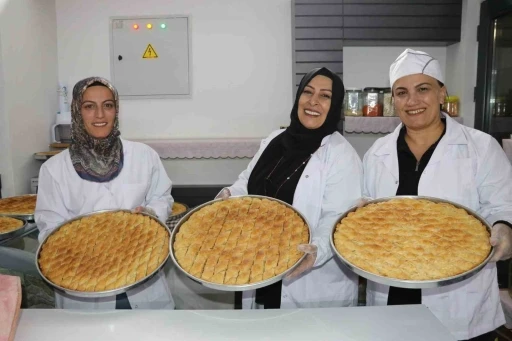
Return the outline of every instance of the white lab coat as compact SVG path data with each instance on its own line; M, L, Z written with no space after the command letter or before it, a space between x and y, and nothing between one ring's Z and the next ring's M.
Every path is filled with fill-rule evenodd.
M450 200L463 205L477 212L491 224L499 220L512 221L512 167L498 143L490 135L462 125L443 113L446 118L446 133L441 140L421 176L417 194ZM461 282L440 288L422 290L422 301L443 324L459 339L468 339L488 332L505 323L504 316L500 302L495 263L489 263L479 274ZM395 195L398 187L399 177L397 150L397 140L402 124L394 132L376 141L364 157L364 195L377 198ZM386 305L390 287L368 281L367 305Z
M105 183L87 181L79 177L74 168L68 150L62 152L45 162L40 169L38 193L35 214L35 220L40 231L39 238L40 243L56 227L65 221L80 215L94 211L108 209L132 209L138 206L147 206L154 210L161 221L166 221L173 200L170 194L172 184L165 171L157 153L149 147L143 144L122 139L124 158L124 166L117 178ZM128 291L127 296L133 309L174 309L174 303L163 272L161 271L146 283ZM74 309L115 309L115 296L96 299L85 299L56 292L56 304L57 308Z
M304 273L298 278L292 281L284 280L282 289L281 308L329 307L350 306L357 305L358 277L335 258L330 245L330 234L335 222L348 208L356 203L361 194L362 182L362 165L359 157L353 148L342 135L336 132L323 139L320 147L313 155L306 166L297 185L292 205L305 216L312 230L312 244L318 245L318 253L313 269ZM247 195L247 183L253 169L269 142L284 130L274 131L268 138L263 140L259 150L249 164L247 169L240 174L239 179L229 189L232 196ZM243 308L253 308L255 291L245 291L243 297Z

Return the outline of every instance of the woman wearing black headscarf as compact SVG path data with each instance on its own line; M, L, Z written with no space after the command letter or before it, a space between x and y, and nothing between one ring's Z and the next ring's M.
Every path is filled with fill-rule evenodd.
M276 198L291 204L306 217L312 230L312 244L300 245L299 250L308 254L303 262L282 282L254 291L244 292L243 308L255 307L254 302L267 308L280 308L346 306L357 305L357 277L334 258L329 242L329 235L337 218L352 205L355 204L361 194L362 170L360 158L352 147L337 130L341 118L344 89L343 83L339 77L326 68L319 68L311 71L302 78L291 114L291 123L287 129L273 132L270 136L262 141L260 149L236 182L231 186L222 190L218 197L226 198L232 195L262 195Z
M73 89L71 139L70 148L53 157L42 165L39 175L39 184L35 215L35 220L40 231L39 240L43 241L58 225L77 216L94 211L109 209L132 209L137 212L143 211L152 214L165 221L173 202L171 195L171 183L156 152L144 144L121 139L118 120L119 100L117 91L109 81L98 77L91 77L79 81ZM120 295L100 298L82 298L62 293L56 293L56 308L77 309L121 309L125 308L142 309L174 309L174 303L163 272L161 270L149 281Z

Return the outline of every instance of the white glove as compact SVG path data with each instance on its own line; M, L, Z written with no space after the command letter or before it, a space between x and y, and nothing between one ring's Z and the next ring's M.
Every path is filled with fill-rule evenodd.
M501 260L506 260L512 257L512 229L505 224L501 223L496 223L493 227L491 231L490 243L494 248L494 254L490 261L491 262L495 262Z
M151 215L155 217L157 217L156 212L151 208L144 206L138 206L132 210L132 213L145 213Z
M311 244L301 244L296 247L300 251L306 253L306 257L303 260L292 272L287 275L285 279L290 280L288 279L293 279L299 276L303 273L311 269L316 261L318 246Z
M219 194L214 198L217 199L224 199L222 200L228 199L231 195L231 193L229 189L227 188L223 188Z

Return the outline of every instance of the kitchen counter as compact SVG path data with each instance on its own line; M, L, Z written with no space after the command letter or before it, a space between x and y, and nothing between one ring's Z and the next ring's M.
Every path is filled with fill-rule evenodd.
M22 310L16 335L14 341L97 340L146 340L206 340L210 341L223 340L302 340L371 341L422 340L451 341L456 340L425 306L420 305L404 306L302 309L292 310L179 310L169 311L147 310L101 311L93 312L66 310L42 310L38 309Z

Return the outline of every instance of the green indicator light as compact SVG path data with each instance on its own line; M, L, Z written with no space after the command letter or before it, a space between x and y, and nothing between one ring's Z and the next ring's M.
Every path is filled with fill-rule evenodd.
M159 26L163 29L167 28L166 27L166 24L163 23Z

